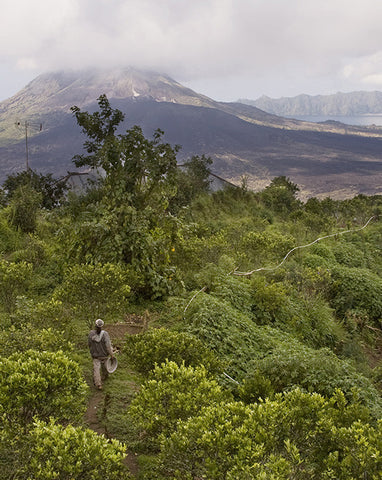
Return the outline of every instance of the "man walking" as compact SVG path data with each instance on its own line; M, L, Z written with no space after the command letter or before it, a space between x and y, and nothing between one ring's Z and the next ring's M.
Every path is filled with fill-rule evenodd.
M105 362L109 356L114 359L110 337L107 331L102 329L104 323L101 319L97 319L95 323L95 329L90 331L88 338L88 343L91 355L93 359L93 380L95 387L102 391L101 367Z

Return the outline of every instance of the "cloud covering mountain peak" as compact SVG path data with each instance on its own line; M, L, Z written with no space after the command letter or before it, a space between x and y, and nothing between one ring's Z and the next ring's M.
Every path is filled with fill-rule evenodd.
M168 72L175 78L214 98L233 100L239 97L256 98L264 93L273 97L295 95L301 93L329 93L367 88L378 88L382 86L382 31L380 27L382 4L379 0L365 0L361 3L350 0L325 0L320 2L244 0L160 0L62 0L57 4L44 0L20 0L16 3L12 0L2 0L3 25L0 34L0 73L4 87L12 79L7 79L7 72L18 83L29 71L31 78L41 72L64 68L105 67L128 65Z

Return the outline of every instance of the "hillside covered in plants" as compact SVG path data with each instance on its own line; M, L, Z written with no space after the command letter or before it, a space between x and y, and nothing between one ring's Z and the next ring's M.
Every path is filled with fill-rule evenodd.
M299 188L287 177L277 177L261 192L248 191L244 177L241 186L211 192L208 156L193 156L180 168L177 164L178 147L163 142L163 132L157 130L149 140L138 126L119 134L118 126L125 116L103 96L99 98L99 110L91 114L73 106L74 118L87 136L84 154L74 157L75 165L90 167L100 174L84 191L69 191L65 184L31 170L7 177L0 194L0 479L159 479L188 480L379 479L382 468L382 341L382 196L359 196L343 201L311 198L304 203L298 199ZM102 393L94 391L87 335L96 318L102 318L117 351L118 369L105 381ZM88 405L98 394L97 417L104 434L88 427ZM144 319L137 335L129 334L130 319Z

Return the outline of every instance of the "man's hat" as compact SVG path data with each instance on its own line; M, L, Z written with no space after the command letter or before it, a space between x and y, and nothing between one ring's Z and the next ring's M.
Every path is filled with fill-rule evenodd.
M113 373L116 369L118 365L118 362L116 357L111 358L110 356L106 361L105 364L106 369L108 372L109 373Z
M101 327L105 324L104 323L102 319L97 319L95 323L95 324L97 327Z

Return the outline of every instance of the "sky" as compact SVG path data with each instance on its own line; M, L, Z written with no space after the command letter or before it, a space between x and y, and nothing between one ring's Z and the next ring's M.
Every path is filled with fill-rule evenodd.
M341 92L382 90L382 0L116 0L0 0L0 101L12 96L40 74L51 71L97 66L110 67L130 66L162 72L198 92L220 101L234 101L240 98L255 99L263 95L275 98L305 94L314 95Z

